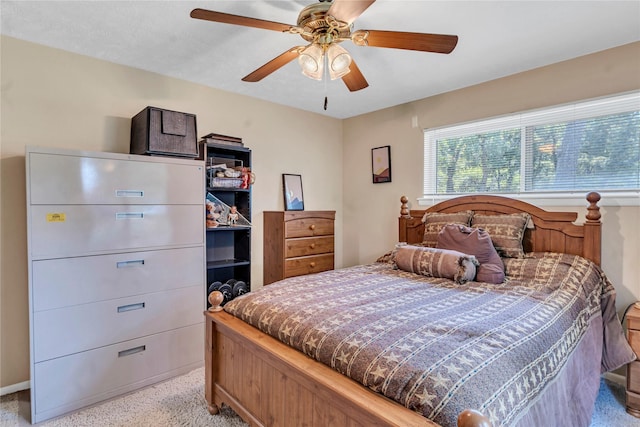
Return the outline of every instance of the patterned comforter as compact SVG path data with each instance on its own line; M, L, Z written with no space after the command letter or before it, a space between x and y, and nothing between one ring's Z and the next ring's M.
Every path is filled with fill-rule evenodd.
M343 374L444 426L455 425L458 413L467 408L475 408L489 416L495 426L512 424L526 405L537 397L548 383L560 372L593 319L604 322L603 345L594 349L594 358L603 354L603 371L617 368L635 357L626 343L615 310L615 295L612 285L596 265L578 256L552 253L534 253L523 259L504 259L508 280L502 285L473 282L459 285L450 280L417 275L395 269L389 263L376 263L283 280L233 300L225 306L225 310Z

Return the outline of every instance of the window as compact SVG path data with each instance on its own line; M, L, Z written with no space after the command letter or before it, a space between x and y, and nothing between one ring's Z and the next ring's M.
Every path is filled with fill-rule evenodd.
M552 194L557 196L578 193L582 199L585 192L593 190L601 192L633 192L637 198L640 190L640 93L628 94L528 112L443 128L425 130L424 149L425 154L424 185L424 198L429 200L472 193L513 194L524 195L538 193Z

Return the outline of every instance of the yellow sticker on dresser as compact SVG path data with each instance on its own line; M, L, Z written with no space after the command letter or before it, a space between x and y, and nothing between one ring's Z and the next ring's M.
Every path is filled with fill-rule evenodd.
M64 213L48 213L47 216L47 222L65 222L66 218Z

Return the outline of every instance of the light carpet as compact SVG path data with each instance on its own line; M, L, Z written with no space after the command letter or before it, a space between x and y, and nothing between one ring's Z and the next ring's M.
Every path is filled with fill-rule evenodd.
M156 384L140 390L79 411L74 413L36 424L40 427L155 427L181 426L198 427L247 427L243 420L227 407L223 407L220 413L214 416L209 414L204 396L204 368L200 368L181 376ZM29 399L28 391L0 397L0 427L20 427L30 425L26 420L24 412L28 407L20 399Z
M219 415L213 416L208 413L204 395L204 368L199 368L189 373L83 410L38 424L41 427L147 427L171 427L175 426L196 427L244 427L248 426L236 414L227 407L223 407ZM617 383L602 379L598 398L590 427L640 427L640 420L626 413L625 408L625 392L623 387ZM24 412L28 410L28 390L0 397L0 427L19 427L31 425L26 421Z

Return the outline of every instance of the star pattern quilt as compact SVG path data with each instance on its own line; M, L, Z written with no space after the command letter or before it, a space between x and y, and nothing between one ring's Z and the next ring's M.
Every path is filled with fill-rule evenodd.
M522 412L560 372L592 322L601 324L605 332L601 343L589 352L602 361L602 371L618 368L635 357L628 347L615 311L615 290L598 266L580 256L552 253L533 253L522 259L504 259L507 275L505 283L498 285L476 282L457 284L451 280L423 276L394 269L393 264L381 262L286 279L235 299L224 306L225 310L270 335L366 386L444 426L455 426L458 413L467 408L474 408L489 416L494 426L514 425Z

